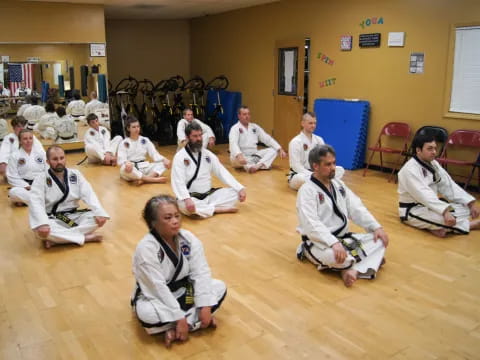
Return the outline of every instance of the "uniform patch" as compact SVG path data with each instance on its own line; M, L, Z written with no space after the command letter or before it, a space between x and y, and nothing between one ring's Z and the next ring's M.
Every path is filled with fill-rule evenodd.
M164 249L160 249L158 253L157 254L158 258L161 264L163 262L165 255L164 251L162 250Z
M106 134L106 130L104 129L102 129L101 132L102 135L105 135Z
M14 141L14 140L11 136L9 139L10 143L12 143L13 145Z
M146 144L146 139L144 138L141 139L141 144L144 145Z
M211 163L211 160L209 156L206 156L205 161L206 159L207 163Z
M95 136L95 132L92 130L91 129L90 134L91 136Z
M46 183L48 187L52 187L52 179L49 177L46 178Z
M24 158L20 158L19 160L18 158L18 166L20 166L25 165L26 161Z
M185 244L181 246L181 251L183 255L188 256L190 253L190 247L187 245Z
M422 168L422 172L424 177L427 177L428 174L426 169L424 168Z
M252 131L255 135L257 131L257 129L255 128L253 128Z
M190 162L189 159L184 159L184 164L185 166L189 166Z
M44 163L43 162L43 158L41 157L39 157L35 160L40 164Z
M69 178L69 182L72 184L76 184L78 180L77 177L77 175L75 174L71 174Z
M303 144L303 148L305 152L306 151L308 150L308 145L307 144Z
M240 134L243 134L243 130L244 129L240 128L239 129Z
M128 149L130 145L129 142L124 142L125 149L126 147Z
M346 192L344 187L342 185L339 189L339 191L344 198L346 197Z
M318 196L320 203L323 204L325 200L324 194L320 193L319 192Z

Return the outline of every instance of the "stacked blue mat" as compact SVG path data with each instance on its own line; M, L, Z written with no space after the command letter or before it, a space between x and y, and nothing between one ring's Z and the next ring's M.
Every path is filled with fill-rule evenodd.
M228 135L231 127L238 121L237 114L238 109L242 104L242 96L241 92L234 92L223 90L219 90L220 96L220 100L223 107L224 112L219 114L219 116L221 119L224 130L223 139L217 139L217 143L228 143ZM209 90L207 94L206 113L206 124L209 117L214 112L215 106L218 102L217 94L217 90Z
M332 145L336 151L336 158L337 164L349 170L359 169L364 167L370 108L370 103L367 101L353 101L334 99L316 99L314 105L314 110L317 120L317 126L315 133L323 138L326 143Z

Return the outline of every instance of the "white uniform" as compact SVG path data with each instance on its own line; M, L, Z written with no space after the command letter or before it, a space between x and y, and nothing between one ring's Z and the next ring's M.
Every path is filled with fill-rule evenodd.
M81 100L74 100L68 103L66 110L67 115L72 115L75 119L80 120L85 119L85 103L84 101L80 99Z
M121 166L120 171L120 176L124 179L128 181L140 180L143 175L147 175L154 172L160 176L166 169L166 168L163 162L165 158L159 154L152 142L146 137L140 136L136 141L128 137L121 142L118 148L118 154L117 163ZM135 164L131 173L127 173L125 170L126 162L129 161ZM146 161L147 154L153 162L153 163Z
M42 116L46 114L45 108L43 106L37 105L33 105L26 108L23 114L24 118L28 121L27 128L31 130L33 130L35 125L37 124Z
M40 119L38 123L37 129L41 136L46 139L51 139L55 140L57 136L57 133L55 129L55 124L58 118L58 115L54 112L47 112L47 113L43 115Z
M247 171L252 166L259 163L263 164L262 168L266 169L270 168L277 155L278 150L281 148L279 144L258 125L254 123L249 123L248 128L243 125L238 121L230 130L229 135L229 142L230 158L232 165L236 168L244 167ZM237 154L243 154L247 161L247 165L240 165L236 159ZM264 144L269 148L258 150L257 145L260 142Z
M431 230L446 229L450 232L461 234L468 234L470 230L470 210L467 205L475 199L454 182L448 173L441 167L439 163L435 160L430 163L426 163L421 161L414 156L401 169L398 174L399 212L400 219L405 223L414 227ZM456 219L456 225L453 227L446 226L442 215L448 207ZM448 202L439 199L438 194L441 194Z
M85 240L85 235L94 232L98 227L94 217L109 217L107 213L101 205L90 184L78 170L74 169L66 169L63 182L56 177L50 168L48 171L36 177L32 185L30 193L29 215L31 228L35 229L42 225L50 225L50 233L47 239L56 243L74 243L79 245L83 245ZM91 209L88 211L77 211L81 199ZM65 222L58 218L64 216ZM69 225L65 221L73 221Z
M15 97L30 95L31 95L32 90L30 88L26 88L20 89L22 88L17 88L15 92Z
M206 149L208 145L209 140L211 137L215 138L215 136L212 130L209 126L198 119L194 119L193 121L200 125L202 129L202 145L204 149ZM177 138L178 144L187 139L185 132L185 129L189 123L187 120L182 118L178 123L177 128Z
M200 153L192 153L187 145L176 154L173 160L172 167L172 188L179 202L179 207L182 213L189 215L194 215L186 209L184 200L191 197L195 205L195 214L203 218L209 217L213 215L216 208L230 209L235 207L238 200L238 192L244 188L225 168L220 162L216 155L204 148ZM222 182L230 187L228 188L212 189L211 175L213 172ZM197 166L201 166L200 167L197 173ZM198 174L192 182L196 173Z
M10 97L10 91L7 87L6 89L4 86L0 92L0 96L3 96Z
M202 243L190 232L186 230L181 230L176 238L176 251L179 257L153 229L137 245L133 259L133 272L136 282L131 303L138 318L148 333L153 334L163 332L175 326L175 321L185 318L190 326L190 332L200 328L199 313L199 308L211 305L213 314L219 308L226 295L226 285L220 280L212 279L210 270L204 254Z
M312 177L299 189L297 197L297 213L299 220L298 232L302 235L302 243L296 253L299 258L304 256L310 261L316 265L319 270L330 269L342 270L351 268L358 271L358 278L374 278L384 256L385 250L383 243L379 238L375 243L372 232L381 227L380 225L365 207L359 198L340 180L332 179L333 192L332 194L317 180ZM332 246L339 241L343 244L348 254L344 262L340 264L336 262ZM369 232L365 234L355 234L349 233L348 226L348 218Z
M0 118L0 141L4 141L3 140L6 136L7 135L9 130L7 121L3 118Z
M5 136L0 149L0 163L4 163L8 164L10 156L12 155L12 153L19 149L19 139L15 133L11 133ZM33 139L34 141L33 146L35 149L37 151L43 150L43 146L39 140L34 136Z
M6 174L7 174L8 183L13 187L9 191L9 198L13 203L21 202L28 205L30 201L30 191L25 188L30 186L36 177L44 173L48 167L46 163L46 155L43 148L33 147L29 155L22 147L11 154Z
M95 113L96 110L102 108L104 104L98 100L96 99L92 99L92 100L88 102L85 106L85 110L84 115L87 116L92 113Z
M27 103L24 104L23 103L17 111L17 116L23 116L26 109L32 106L31 104Z
M57 134L57 138L56 143L70 142L77 139L77 126L72 116L70 115L66 115L60 118L58 116L54 124L54 128Z
M309 179L312 174L308 158L310 152L316 145L324 145L324 142L322 138L312 133L312 139L310 139L302 132L291 140L289 144L289 156L290 170L288 182L291 189L298 190L305 181ZM343 177L344 171L343 167L337 165L335 177L340 180Z
M112 139L109 131L103 126L99 126L99 130L98 131L92 127L89 128L84 135L85 151L87 155L89 162L95 163L103 161L105 157L105 153L108 152L115 156L119 145L122 140L122 136L117 136Z

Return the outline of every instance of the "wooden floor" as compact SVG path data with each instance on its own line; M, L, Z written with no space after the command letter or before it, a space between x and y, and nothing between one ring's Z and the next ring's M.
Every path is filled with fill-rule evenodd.
M12 208L7 201L7 186L1 185L0 205L2 209L0 224L3 234L0 243L0 359L266 359L480 359L480 232L440 240L424 232L400 224L397 215L396 184L386 182L387 175L372 171L363 179L361 171L347 172L343 180L354 190L389 233L391 244L387 252L387 263L374 281L359 280L351 289L345 288L337 275L318 272L312 264L298 262L294 254L300 238L295 231L297 223L295 208L296 193L286 185L287 161L277 161L272 171L250 175L236 171L232 172L247 188L247 202L242 204L238 214L219 215L207 220L184 219L184 227L192 231L203 241L214 276L227 282L228 295L218 315L218 330L194 333L187 343L166 350L158 337L147 336L132 313L129 304L132 287L131 260L136 244L146 232L140 213L147 199L157 193L172 193L170 185L132 186L120 180L117 168L84 165L78 166L90 181L112 219L102 231L106 240L99 244L88 244L84 247L64 246L45 251L28 228L27 208ZM84 156L81 152L67 156L71 168ZM227 157L226 146L219 146L219 156L225 164ZM160 151L171 159L175 147L165 147Z

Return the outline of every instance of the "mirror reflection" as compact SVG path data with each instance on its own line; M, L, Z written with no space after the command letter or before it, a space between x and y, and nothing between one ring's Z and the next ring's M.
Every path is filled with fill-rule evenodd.
M83 149L83 136L87 129L86 116L90 113L95 113L98 117L101 125L110 128L109 112L106 89L106 57L90 57L90 44L0 44L0 117L6 120L6 130L4 121L0 121L0 139L4 136L3 132L10 132L10 119L17 115L23 115L28 122L27 127L34 130L35 135L44 145L59 144L68 144L67 149Z

